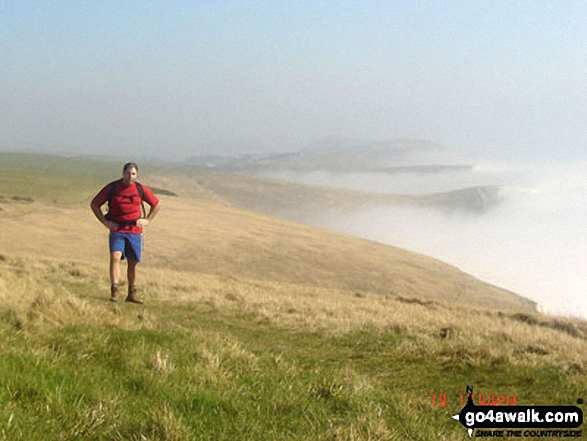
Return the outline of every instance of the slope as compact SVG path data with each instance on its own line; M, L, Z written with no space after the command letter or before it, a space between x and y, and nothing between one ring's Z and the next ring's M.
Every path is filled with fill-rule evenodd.
M163 213L145 233L146 260L143 267L163 268L192 272L361 292L366 291L392 296L449 302L531 312L535 311L535 304L510 292L482 282L442 262L404 250L319 229L223 204L207 198L189 196L189 187L175 196L162 195ZM3 250L23 256L41 254L49 257L60 258L67 256L86 261L105 260L107 253L104 228L96 221L87 206L94 192L88 192L88 187L95 183L95 192L103 185L88 179L79 183L72 179L70 186L63 185L68 175L62 170L51 179L37 171L29 185L38 182L40 199L20 200L19 186L13 183L15 171L1 173L4 181L4 202L0 216L3 227L0 234ZM158 186L166 181L160 178L154 181ZM26 195L34 194L34 189L28 189ZM72 202L51 202L60 199ZM148 176L144 183L150 184Z

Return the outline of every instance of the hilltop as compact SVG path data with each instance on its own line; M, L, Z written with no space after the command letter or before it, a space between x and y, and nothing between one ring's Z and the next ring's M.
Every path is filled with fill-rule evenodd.
M429 141L406 139L397 139L386 141L364 140L357 140L332 138L320 140L303 150L283 153L273 152L252 154L224 155L199 155L188 157L185 161L190 164L222 171L242 171L250 173L271 170L289 170L303 172L318 170L325 170L335 172L379 171L391 173L413 172L420 173L436 173L448 170L471 167L466 165L452 166L430 163L426 160L425 165L419 162L428 156L436 156L443 148L439 145Z

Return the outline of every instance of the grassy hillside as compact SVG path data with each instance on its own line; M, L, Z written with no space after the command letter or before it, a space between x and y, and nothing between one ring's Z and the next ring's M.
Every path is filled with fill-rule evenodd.
M0 258L0 337L2 341L0 391L0 432L5 439L39 440L54 439L183 440L198 439L221 440L245 439L304 440L463 440L465 430L448 417L461 409L460 395L467 384L473 384L479 394L507 396L521 404L571 404L585 393L586 344L587 332L584 323L517 313L506 313L350 292L155 269L142 278L147 307L107 303L103 266L67 259L25 259L4 254Z
M444 263L400 249L329 232L228 205L204 186L174 186L194 181L194 176L142 173L143 183L173 190L178 196L162 196L162 213L145 233L145 260L141 265L140 286L147 305L110 304L108 298L106 230L94 219L87 204L103 183L98 175L79 180L64 169L41 170L30 166L27 192L15 165L0 172L0 359L0 438L13 440L80 439L151 440L259 440L466 440L466 431L449 417L461 409L460 397L469 383L480 394L516 397L518 404L576 404L577 399L587 396L584 378L587 367L587 325L582 321L534 315L532 302L473 278Z
M297 223L270 217L217 202L214 194L208 196L196 185L188 185L193 179L170 175L153 179L154 186L171 190L180 196L162 196L164 214L145 232L145 245L149 258L144 266L233 277L239 277L336 289L373 292L384 295L433 300L532 312L536 309L534 303L507 291L484 283L442 262L397 248L329 232ZM2 174L0 196L4 196L4 204L0 203L0 219L3 223L0 238L6 250L24 256L37 255L41 249L44 256L57 258L70 256L95 262L106 255L106 231L94 218L88 207L91 197L105 184L94 179L80 179L66 174L56 167L49 172L8 170ZM26 224L26 235L18 234ZM236 182L239 177L226 176Z

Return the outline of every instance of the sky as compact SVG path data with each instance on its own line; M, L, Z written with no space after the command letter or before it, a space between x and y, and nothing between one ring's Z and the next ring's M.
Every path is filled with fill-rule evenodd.
M0 151L80 152L90 154L140 154L165 159L179 159L195 154L282 151L297 151L325 138L384 141L399 138L425 139L466 152L488 153L504 159L540 158L567 161L580 157L587 140L587 1L496 0L480 1L301 0L292 2L263 0L157 1L6 1L0 0Z

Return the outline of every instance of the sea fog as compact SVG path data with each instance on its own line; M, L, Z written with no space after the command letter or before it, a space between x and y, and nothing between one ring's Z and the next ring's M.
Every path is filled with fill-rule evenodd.
M419 252L442 260L489 283L508 289L537 302L550 314L587 318L587 163L504 163L484 161L470 168L434 173L335 173L323 171L305 173L283 172L264 173L265 176L292 181L382 193L424 194L441 192L476 186L495 185L500 187L501 202L482 211L445 207L422 207L379 205L343 215L309 216L302 220L315 225Z

